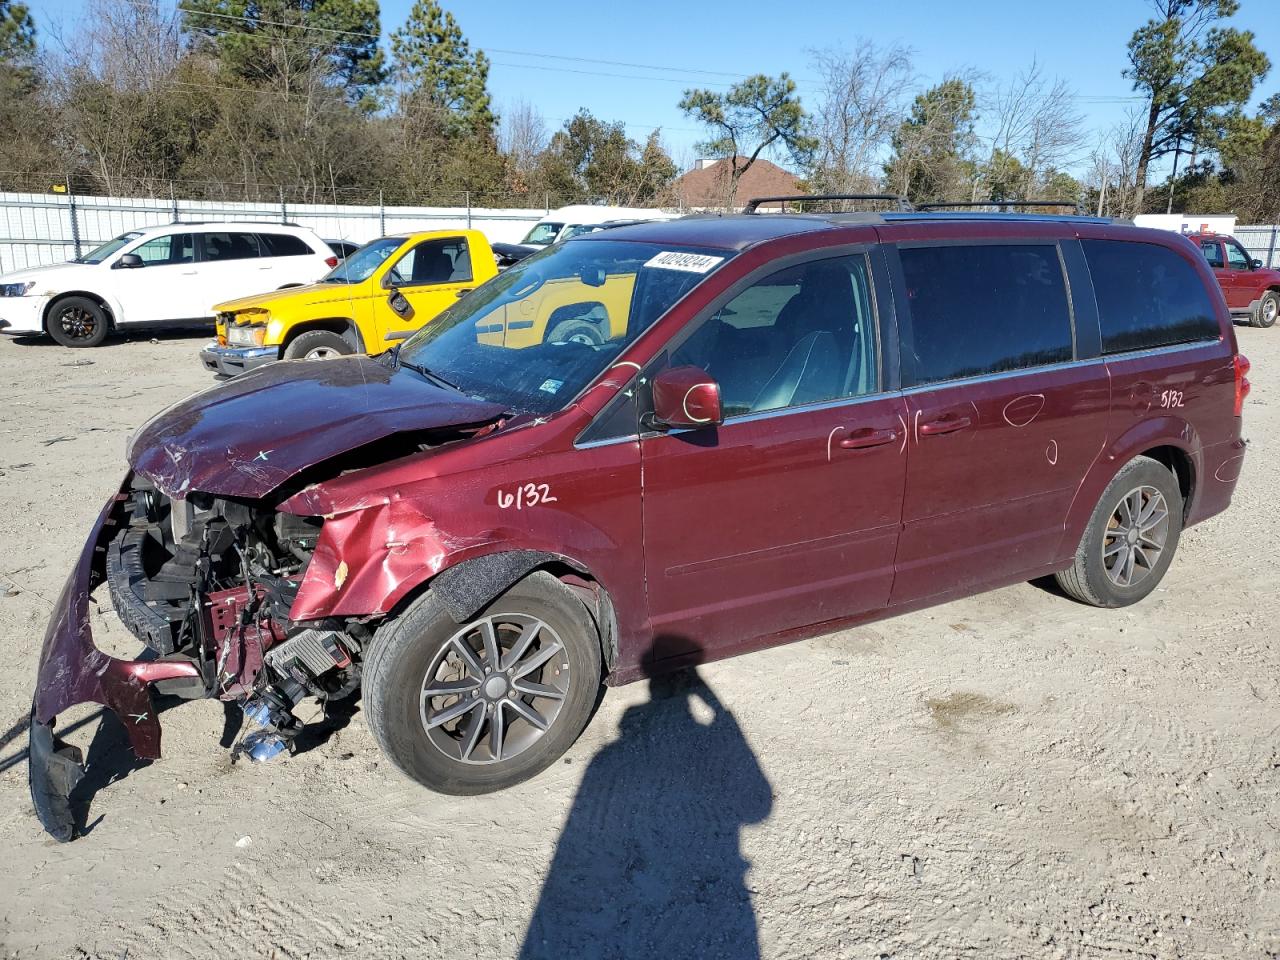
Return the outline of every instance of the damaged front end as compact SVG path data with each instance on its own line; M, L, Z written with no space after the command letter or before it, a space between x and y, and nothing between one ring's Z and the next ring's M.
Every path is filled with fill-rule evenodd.
M76 823L69 797L85 770L80 752L56 737L56 716L75 704L95 702L113 711L126 730L136 757L155 760L160 754L160 730L150 690L187 698L212 697L240 703L251 730L235 748L258 761L286 751L300 727L292 708L305 697L341 698L359 687L359 651L372 634L359 620L294 623L289 613L323 521L276 511L270 504L192 492L183 499L171 498L136 473L105 506L55 607L43 647L31 720L30 785L35 810L48 832L61 842L74 838ZM141 659L131 661L108 656L93 645L88 613L90 594L105 582L120 620L150 649Z

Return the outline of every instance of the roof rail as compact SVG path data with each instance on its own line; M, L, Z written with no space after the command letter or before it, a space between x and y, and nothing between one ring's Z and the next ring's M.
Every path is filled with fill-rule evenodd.
M781 203L784 211L786 201L806 202L811 201L881 201L894 203L900 212L909 212L915 209L906 197L896 194L807 194L757 197L750 200L744 209L745 214L755 214L760 204L776 202Z
M935 202L919 204L915 209L923 211L960 208L969 209L987 207L995 207L1006 211L1010 208L1069 207L1073 209L1077 215L1083 213L1079 201L1063 200L1032 200L1028 201L1006 200L988 200L986 201L947 202Z
M163 226L183 225L188 226L220 225L237 226L259 225L274 226L300 227L301 225L295 222L289 221L270 220L266 221L258 220L227 220L173 220Z

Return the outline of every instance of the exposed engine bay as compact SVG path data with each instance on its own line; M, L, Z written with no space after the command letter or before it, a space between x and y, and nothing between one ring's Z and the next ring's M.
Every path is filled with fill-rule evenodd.
M288 751L301 726L292 709L308 696L326 702L348 696L360 686L360 653L372 633L360 622L291 624L289 612L320 532L321 520L278 512L262 504L192 492L184 499L171 499L142 477L135 476L124 508L123 525L106 546L105 571L115 610L126 626L159 657L169 660L186 659L197 667L198 677L158 681L156 690L184 697L212 697L240 703L249 728L232 752L260 762Z

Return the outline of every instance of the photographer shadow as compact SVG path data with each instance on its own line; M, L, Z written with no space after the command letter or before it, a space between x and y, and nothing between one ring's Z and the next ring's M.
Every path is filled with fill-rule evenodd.
M742 959L759 956L757 925L745 875L750 865L739 848L741 827L766 820L772 808L772 789L734 718L695 670L650 679L650 701L628 708L621 718L619 736L592 758L563 829L519 956L524 960L551 958L697 957Z

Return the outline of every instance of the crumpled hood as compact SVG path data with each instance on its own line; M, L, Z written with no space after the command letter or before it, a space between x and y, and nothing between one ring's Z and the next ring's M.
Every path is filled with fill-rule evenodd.
M127 454L131 466L170 496L183 497L188 490L252 498L264 496L303 469L374 441L402 432L483 425L502 415L504 407L434 386L416 373L361 355L320 361L284 361L273 363L179 402L143 425L130 441Z
M316 305L335 302L345 302L351 299L352 285L333 283L314 283L298 287L271 291L239 298L217 304L213 308L215 313L231 313L248 310L273 308L286 305L293 306Z

